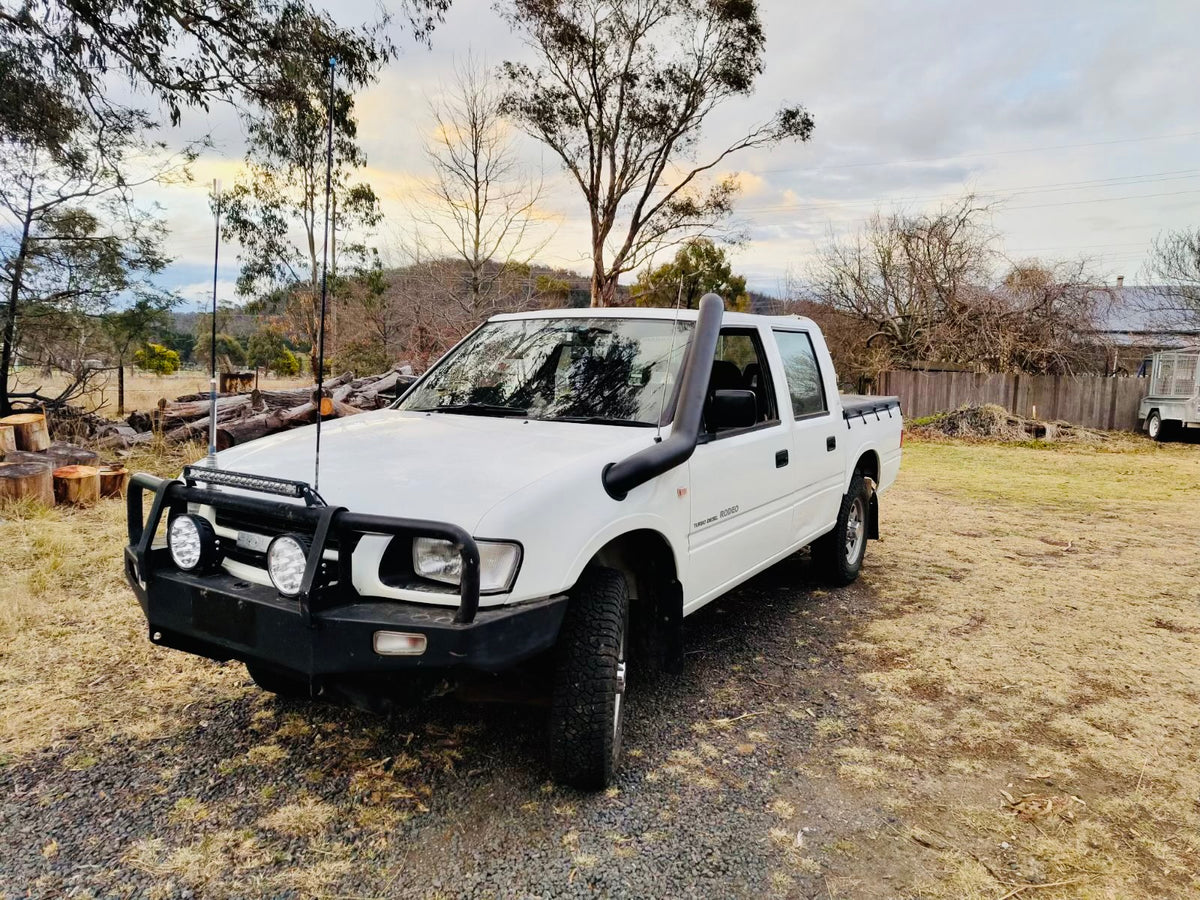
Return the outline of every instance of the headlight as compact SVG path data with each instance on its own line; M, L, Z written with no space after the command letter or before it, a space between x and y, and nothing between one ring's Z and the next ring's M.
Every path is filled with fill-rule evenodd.
M167 542L170 555L176 566L185 571L192 571L209 567L217 561L217 543L215 533L210 523L202 517L189 514L173 517L168 527Z
M293 597L299 594L307 563L308 543L302 536L286 534L275 537L267 549L267 567L269 576L273 584L280 593L286 596Z
M413 569L417 575L431 580L454 585L461 584L462 561L458 546L453 542L435 538L418 537L413 542ZM492 541L477 541L480 558L480 593L497 593L509 590L515 577L521 558L521 549L518 544Z

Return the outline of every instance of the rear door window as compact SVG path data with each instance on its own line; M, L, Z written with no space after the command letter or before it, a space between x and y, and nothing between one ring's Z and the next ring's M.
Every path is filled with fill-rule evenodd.
M806 332L794 331L775 331L775 337L783 361L785 377L792 403L793 415L797 419L825 414L828 410L822 375L810 336Z

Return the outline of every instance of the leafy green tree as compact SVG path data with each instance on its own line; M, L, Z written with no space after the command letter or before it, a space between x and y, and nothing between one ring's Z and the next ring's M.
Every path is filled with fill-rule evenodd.
M243 345L235 336L219 331L216 337L216 358L219 369L222 364L222 360L227 360L231 365L240 366L246 364L246 351ZM207 366L211 358L210 348L212 345L211 330L201 328L196 339L193 352L194 359L201 361Z
M249 146L246 158L247 176L237 182L224 202L226 235L240 242L238 292L246 297L261 297L284 288L288 294L288 314L296 339L309 343L313 372L317 370L326 171L326 144L328 129L329 55L315 51L288 61L288 82L256 113L246 116ZM361 235L381 219L378 198L370 185L354 180L354 172L367 162L358 144L353 92L373 83L389 54L388 47L366 40L337 60L333 113L333 168L331 178L334 214L332 224L336 238L330 269L364 267L369 257Z
M63 327L73 317L100 317L110 312L119 298L133 294L151 296L158 292L149 281L167 262L160 249L164 230L160 220L135 204L134 191L139 185L185 176L189 154L147 171L135 180L122 174L129 157L161 152L162 147L143 144L138 137L139 119L124 119L120 133L77 130L59 155L52 154L23 137L0 134L0 214L6 222L0 230L0 414L10 413L14 399L55 403L67 402L85 394L89 368L82 364L77 348L62 340ZM16 363L61 369L73 375L66 388L51 396L10 393L10 373Z
M178 353L165 347L161 344L150 342L134 353L134 362L137 367L160 376L174 374L180 367L180 359Z
M715 293L723 298L728 311L745 311L749 309L750 301L744 277L734 275L724 250L708 239L700 238L688 242L679 249L672 261L652 270L648 267L639 276L632 290L635 305L642 307L675 307L677 302L685 309L698 308L700 299L707 293Z
M125 389L124 370L129 361L130 351L139 345L146 344L151 333L162 327L168 321L168 313L176 298L170 295L156 294L143 294L136 299L133 304L106 314L101 318L102 325L112 344L112 360L116 365L118 392L118 416L124 415ZM180 356L176 353L177 363Z
M267 326L260 329L248 339L246 350L247 361L251 366L262 367L280 376L293 376L299 374L300 368L299 360L288 346L283 332L276 326Z
M168 348L174 350L179 353L182 362L189 363L193 361L193 354L197 339L194 335L176 331L168 328L158 328L156 332L159 342Z
M122 98L139 95L164 109L173 125L178 123L186 107L207 109L213 101L235 100L249 106L271 101L288 84L290 60L307 54L349 56L367 43L379 45L386 19L370 29L346 28L305 0L247 0L213 3L202 0L22 0L0 7L0 131L56 156L69 151L74 134L84 119L95 125L132 112ZM449 0L402 0L397 6L418 39L426 39L449 5Z
M509 88L501 108L529 133L552 149L580 190L590 213L593 306L613 305L620 276L641 266L667 241L712 230L729 215L738 187L732 175L705 186L706 175L738 151L772 146L789 139L808 140L814 120L802 106L784 106L767 121L731 139L712 154L699 155L702 124L724 101L749 95L762 69L765 40L756 0L507 0L501 6L510 24L539 57L539 65L505 62L502 69Z

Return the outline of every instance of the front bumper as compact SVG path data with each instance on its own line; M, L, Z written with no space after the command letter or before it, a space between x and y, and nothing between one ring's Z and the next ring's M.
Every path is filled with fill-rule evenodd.
M418 520L358 515L330 507L307 507L261 498L230 494L180 482L135 475L128 493L129 543L124 552L126 576L146 616L150 638L154 643L219 660L235 659L293 672L310 680L343 675L367 675L417 669L469 668L484 671L501 671L552 647L565 611L565 595L506 607L478 608L478 555L474 540L455 526ZM272 588L243 581L220 569L204 574L184 572L175 567L166 548L152 546L153 536L164 513L185 511L190 502L286 522L288 527L314 535L301 596L289 599ZM461 548L466 576L458 609L360 596L354 588L350 568L356 534L427 535L455 540ZM396 631L426 636L425 652L412 656L379 655L373 650L376 631ZM337 542L339 563L332 567L322 557L327 544ZM155 492L149 515L143 519L143 494L147 489Z

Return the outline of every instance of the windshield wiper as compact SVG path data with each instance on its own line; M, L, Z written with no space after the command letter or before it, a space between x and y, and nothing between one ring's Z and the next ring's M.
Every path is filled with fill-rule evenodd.
M546 416L539 419L545 421L557 421L575 423L593 424L636 427L655 427L654 423L613 417L597 416Z
M439 412L486 416L528 417L528 410L507 406L472 403L464 404L455 404L417 409L416 412Z

